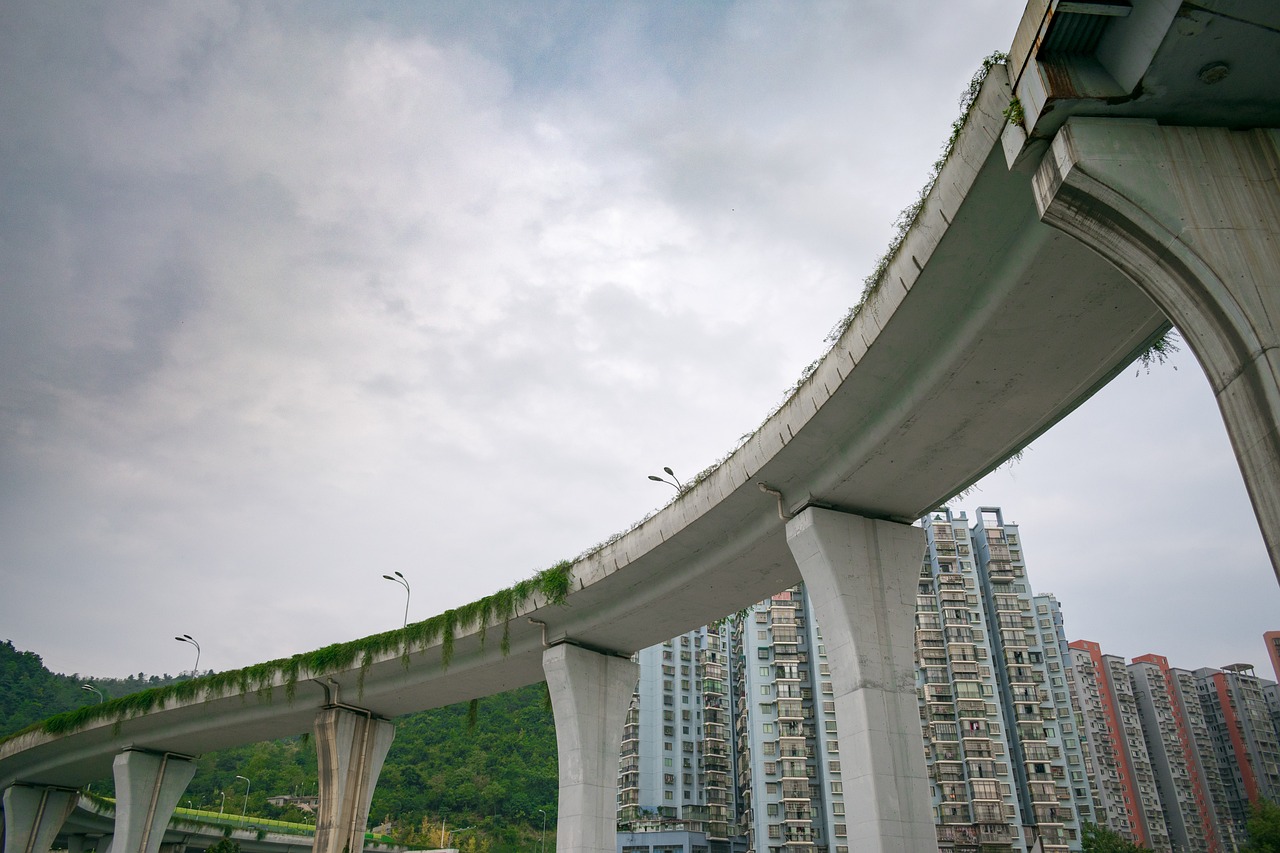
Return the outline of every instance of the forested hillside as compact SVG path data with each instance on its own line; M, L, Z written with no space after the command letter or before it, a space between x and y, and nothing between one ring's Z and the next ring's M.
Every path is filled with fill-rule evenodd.
M542 826L541 807L549 816L547 843L553 847L557 770L554 726L541 684L481 700L474 726L469 726L467 705L457 705L396 718L396 735L373 797L370 824L390 823L389 834L418 847L439 847L442 824L448 832L474 827L447 839L449 845L477 852L528 849L536 845ZM197 772L183 798L182 805L240 814L246 807L249 814L309 821L309 816L294 807L280 809L266 804L268 796L315 794L317 785L315 748L306 736L224 750L199 757ZM80 687L89 682L111 698L164 683L171 678L139 676L124 680L50 674L36 653L17 651L9 641L0 643L0 737L51 715L97 701L96 695ZM110 795L111 779L95 781L92 792Z

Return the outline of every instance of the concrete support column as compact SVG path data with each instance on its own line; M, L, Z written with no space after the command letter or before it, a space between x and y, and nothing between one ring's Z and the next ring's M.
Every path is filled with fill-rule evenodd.
M628 705L638 680L638 665L627 659L597 653L563 643L545 650L543 664L553 709L557 739L559 770L557 853L615 853L618 759Z
M372 795L384 761L394 737L394 725L365 712L339 707L328 707L316 716L315 729L319 778L319 806L317 812L314 853L358 853L364 849L364 839Z
M79 791L41 786L14 785L3 792L3 819L4 853L47 853L63 824L75 808L79 797Z
M1233 131L1223 128L1163 127L1151 121L1073 117L1058 132L1033 181L1042 221L1079 239L1130 277L1168 316L1203 366L1219 406L1278 579L1280 564L1280 130Z
M822 634L833 685L850 849L863 853L914 853L937 848L917 699L914 646L914 611L924 545L923 531L916 527L810 507L787 523L787 540L805 583Z
M165 830L183 793L196 771L196 763L185 756L129 750L116 755L113 768L116 794L116 813L112 851L116 853L158 853Z

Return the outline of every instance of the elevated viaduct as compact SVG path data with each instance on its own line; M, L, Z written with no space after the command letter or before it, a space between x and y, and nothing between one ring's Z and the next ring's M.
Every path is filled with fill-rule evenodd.
M1280 399L1276 320L1280 312L1280 4L1262 0L1029 0L1007 63L992 68L921 210L887 267L833 347L793 396L719 466L659 513L572 565L563 602L533 594L511 614L463 625L447 641L405 642L360 662L272 676L272 701L238 688L212 687L143 714L91 722L64 734L34 731L0 745L7 853L42 853L76 787L114 771L120 806L112 853L157 853L158 835L195 768L188 757L220 747L314 730L322 763L316 853L339 853L358 844L395 715L484 696L546 678L551 691L560 750L559 851L613 851L617 745L636 674L630 653L746 606L803 579L814 594L835 685L850 847L862 851L922 851L937 845L918 730L911 620L924 540L912 522L995 467L1064 417L1174 325L1202 364L1214 390L1272 561L1280 567ZM492 635L507 632L505 654Z

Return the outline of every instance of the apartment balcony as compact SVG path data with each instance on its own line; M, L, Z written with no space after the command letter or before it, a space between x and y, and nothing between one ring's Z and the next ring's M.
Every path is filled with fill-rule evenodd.
M816 831L787 824L783 832L783 839L788 844L812 844L816 839Z
M1013 829L1006 824L994 823L978 824L977 830L978 842L982 844L1011 844L1013 840Z
M784 800L809 800L809 787L807 782L802 783L794 781L785 781L781 783L781 795Z
M1003 805L996 803L981 803L974 805L974 823L991 824L998 823L1005 820Z

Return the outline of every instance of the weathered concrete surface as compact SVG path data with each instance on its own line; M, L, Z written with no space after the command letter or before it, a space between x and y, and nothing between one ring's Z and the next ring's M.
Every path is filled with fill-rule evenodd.
M0 826L3 832L4 853L47 853L63 824L75 808L78 800L78 793L70 790L44 787L11 786L3 792L3 821Z
M1218 402L1278 579L1280 575L1280 326L1280 133L1274 130L1235 131L1223 128L1160 127L1155 121L1072 118L1061 128L1035 177L1037 203L1045 222L1077 238L1127 274L1173 321L1203 367Z
M831 673L840 746L844 797L849 806L847 826L849 849L873 853L910 853L937 848L926 765L922 746L916 684L914 633L915 605L925 544L921 528L810 507L787 523L788 541L807 587L822 634Z
M114 837L111 843L111 853L158 853L166 828L183 793L196 771L195 763L183 756L129 750L118 754L114 761L114 775L117 805Z
M614 853L616 845L617 781L619 754L627 708L638 679L638 665L627 659L597 653L562 643L544 651L544 668L555 720L559 769L557 853Z
M394 737L395 726L370 714L342 707L331 707L321 710L316 716L314 729L316 741L319 783L319 807L317 815L314 853L347 853L363 849L370 805L378 777Z

